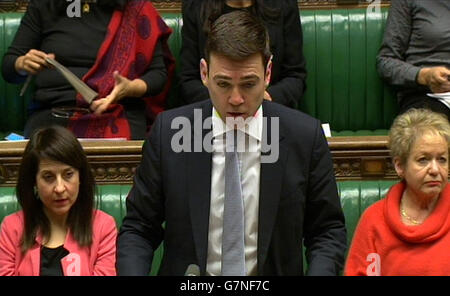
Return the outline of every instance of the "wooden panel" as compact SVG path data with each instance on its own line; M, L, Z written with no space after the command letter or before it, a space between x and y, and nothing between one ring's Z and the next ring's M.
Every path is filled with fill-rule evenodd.
M132 184L134 173L141 159L141 150L143 141L112 141L105 140L101 141L89 141L81 142L92 168L97 184ZM10 142L2 141L0 144L0 186L14 186L17 181L17 177L21 159L26 142Z
M387 136L368 136L366 137L337 137L327 138L333 159L335 176L338 181L351 180L392 179L397 179L387 147ZM83 141L82 144L93 170L97 183L102 184L132 184L135 171L141 159L141 150L143 141L113 141L104 140L100 141ZM15 186L21 159L26 142L11 142L1 141L0 146L0 186Z
M333 160L335 174L337 181L352 180L359 180L382 179L390 180L398 178L392 164L391 158L387 146L387 136L362 136L358 137L337 137L329 138L328 141Z

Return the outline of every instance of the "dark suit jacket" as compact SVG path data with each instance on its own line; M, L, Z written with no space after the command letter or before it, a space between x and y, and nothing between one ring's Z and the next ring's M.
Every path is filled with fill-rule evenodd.
M258 275L303 275L303 255L302 242L305 246L308 265L308 275L337 275L343 265L346 246L346 233L343 214L338 196L330 152L319 121L307 115L275 103L263 101L263 114L268 123L263 130L270 126L271 118L279 116L280 129L279 158L275 163L261 163L258 238ZM164 254L159 272L162 275L184 275L188 264L198 264L203 275L206 269L210 200L212 153L204 152L174 152L171 148L172 136L180 130L170 128L173 118L182 116L188 119L192 127L192 139L197 135L204 136L211 131L197 128L201 122L194 123L194 109L200 109L204 118L211 116L212 105L209 100L160 113L144 146L142 161L136 172L133 187L127 199L127 213L121 228L118 243L118 275L145 275L149 273L154 250L164 241Z

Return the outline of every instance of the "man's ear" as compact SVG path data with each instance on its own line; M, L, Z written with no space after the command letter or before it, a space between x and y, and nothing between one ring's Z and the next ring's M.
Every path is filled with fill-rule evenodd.
M207 86L208 80L208 65L205 59L202 58L200 62L200 71L201 79L204 85Z
M271 77L272 65L272 60L273 56L272 54L268 62L266 67L265 80L265 84L266 88L267 88L270 82Z

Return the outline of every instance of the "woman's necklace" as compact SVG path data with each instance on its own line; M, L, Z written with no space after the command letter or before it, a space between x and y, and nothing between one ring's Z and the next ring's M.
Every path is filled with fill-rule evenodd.
M400 210L401 216L408 220L411 224L416 225L420 225L424 223L424 222L427 218L432 212L435 209L439 196L437 196L432 199L427 201L427 212L425 216L422 213L421 217L422 216L420 223L419 220L415 219L408 215L405 209L406 190L402 196L400 203ZM423 206L421 210L425 209Z
M400 204L400 210L401 216L405 218L407 220L412 224L415 225L419 225L423 223L417 220L413 218L406 213L405 206L404 207L405 194L403 194Z
M402 216L410 222L415 225L419 225L422 223L418 221L409 216L404 209L402 205L400 211Z

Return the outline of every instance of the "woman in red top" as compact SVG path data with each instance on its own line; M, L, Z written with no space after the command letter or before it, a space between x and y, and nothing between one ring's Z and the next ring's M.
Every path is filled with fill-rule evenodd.
M27 104L29 113L24 130L25 138L30 137L35 130L56 124L70 128L78 138L123 138L137 140L145 139L147 130L158 113L164 110L166 97L174 67L174 60L166 42L172 32L149 0L82 0L84 8L77 17L70 13L76 3L58 0L31 0L10 46L5 53L2 63L3 78L10 83L23 83L30 75L34 76L34 91L31 102ZM98 97L89 105L64 77L45 60L52 57L65 66L92 89L98 93Z
M448 219L450 210L450 188L448 184L448 165L450 134L450 124L445 116L423 109L412 109L396 118L389 133L389 145L395 169L402 181L392 187L385 198L372 205L363 214L356 229L347 259L344 275L396 275L400 276L413 275L450 275L450 219Z
M116 238L117 232L114 219L102 211L94 209L94 196L95 184L88 161L80 144L70 131L59 126L40 129L32 136L25 149L19 173L16 193L22 210L5 218L0 229L0 275L116 275L115 266Z

